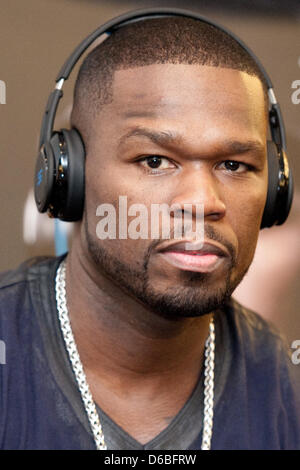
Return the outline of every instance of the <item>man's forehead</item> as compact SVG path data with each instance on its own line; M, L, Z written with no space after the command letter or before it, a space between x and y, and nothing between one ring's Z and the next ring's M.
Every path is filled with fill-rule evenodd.
M266 111L262 84L257 77L232 69L196 65L174 64L155 64L150 66L140 67L115 71L112 90L113 94L111 103L103 108L102 119L105 115L105 111L108 111L106 120L114 119L123 125L130 125L133 120L137 123L147 120L165 119L179 122L183 120L196 123L217 120L221 122L229 119L238 126L261 128L265 133L266 125Z
M113 85L113 98L111 102L103 107L96 125L99 130L111 135L115 134L118 141L134 126L151 128L161 132L167 129L185 136L185 139L195 139L195 136L214 136L237 139L238 135L243 135L245 140L256 139L263 141L266 137L266 124L263 91L261 84L258 78L236 70L195 65L171 64L156 64L154 65L123 70L119 70L115 73Z
M256 77L241 71L227 68L197 65L179 64L153 64L148 66L136 67L128 69L116 70L113 77L112 90L113 102L136 106L140 103L158 107L191 104L195 104L195 97L199 104L204 103L217 104L221 101L234 101L243 98L243 102L254 101L263 104L264 100L264 93L261 81Z

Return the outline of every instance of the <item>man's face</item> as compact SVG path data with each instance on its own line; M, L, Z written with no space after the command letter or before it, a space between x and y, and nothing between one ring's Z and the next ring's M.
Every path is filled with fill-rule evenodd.
M93 124L86 162L86 190L85 211L81 228L82 242L86 253L99 271L130 295L158 314L169 317L192 316L202 315L216 309L233 291L245 274L253 258L267 193L266 137L267 127L262 85L258 78L236 70L196 65L172 64L157 64L114 72L113 101L103 107ZM113 204L118 212L119 196L127 196L127 206L137 203L146 206L150 218L152 204L176 204L183 208L185 204L204 204L205 241L222 249L224 254L211 269L197 269L196 254L183 252L174 254L176 240L160 238L136 239L118 239L118 223L116 239L101 240L97 237L96 228L99 218L96 214L97 206L106 203ZM189 262L192 256L195 262ZM133 217L128 217L129 224Z

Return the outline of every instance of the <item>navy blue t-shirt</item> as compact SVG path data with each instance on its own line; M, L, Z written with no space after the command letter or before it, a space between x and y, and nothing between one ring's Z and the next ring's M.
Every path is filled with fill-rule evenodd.
M85 411L59 328L56 308L54 284L56 270L62 258L39 258L22 264L18 269L2 274L0 278L0 339L5 346L5 360L0 361L0 449L96 449ZM292 364L286 345L276 330L257 315L231 298L223 307L215 312L216 348L214 414L212 449L300 449L300 395L299 366ZM203 403L203 373L185 405L164 430L157 436L146 444L139 443L101 410L101 402L97 406L108 449L200 449L202 437Z

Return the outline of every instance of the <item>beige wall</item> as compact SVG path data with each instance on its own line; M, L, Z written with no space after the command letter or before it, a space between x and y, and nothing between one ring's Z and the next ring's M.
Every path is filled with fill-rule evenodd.
M135 7L151 6L152 1L124 2L65 0L0 0L0 79L5 81L7 88L7 104L0 105L1 151L1 220L0 243L1 249L0 270L8 269L16 266L33 253L43 254L53 252L52 245L43 244L30 248L25 246L22 236L22 222L24 201L32 184L41 116L48 95L54 84L54 79L62 63L78 42L100 24L112 17ZM298 64L300 53L300 19L247 15L229 15L212 12L208 15L238 33L259 56L272 77L285 119L288 136L289 152L294 170L297 187L300 188L300 160L298 155L300 147L300 106L291 103L291 83L296 79L300 80L300 68ZM298 287L300 275L298 267L293 273L293 277L286 292L281 315L277 306L276 322L292 339L300 336L300 321L299 308L300 296ZM70 101L72 82L67 83L65 105ZM162 1L161 6L171 3ZM289 270L289 264L285 269Z

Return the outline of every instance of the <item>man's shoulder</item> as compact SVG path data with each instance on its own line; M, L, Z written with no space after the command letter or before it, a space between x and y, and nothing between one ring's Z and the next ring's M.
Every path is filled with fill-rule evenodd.
M257 334L260 332L274 338L278 338L282 339L284 337L282 335L274 324L267 320L260 314L249 308L243 305L239 302L232 296L227 303L225 307L231 314L234 318L239 328L240 328L248 332L248 334Z
M38 306L42 298L46 298L48 295L49 286L54 278L55 270L60 258L52 257L37 257L26 260L15 269L0 273L0 326L2 330L8 323L15 322L17 317L21 316L24 320L27 314L36 309L41 309Z
M229 425L234 427L234 423L241 423L240 434L236 439L236 443L241 438L240 448L265 449L295 449L300 448L300 407L299 393L300 381L299 372L292 362L290 349L284 336L278 331L276 327L252 310L242 305L231 297L222 310L224 323L227 328L229 339L227 344L232 352L232 356L228 376L218 410L221 416L222 425L227 417ZM227 441L223 448L234 448L235 443ZM221 442L224 436L220 436ZM247 438L243 441L245 434Z
M26 260L15 269L4 272L0 274L0 338L7 346L7 364L23 364L21 359L25 351L29 358L31 348L37 351L41 349L41 326L47 322L47 318L51 316L52 306L55 301L54 283L56 266L59 262L60 258L50 257L38 257ZM9 367L4 370L10 370Z
M290 369L292 364L291 357L291 351L288 344L287 338L278 329L274 324L265 319L258 313L244 306L231 297L225 308L234 346L248 363L257 369L257 373L260 368L263 372L265 367L269 371L274 368L274 374L278 369Z
M10 288L17 287L17 286L21 287L32 281L38 279L42 276L47 275L53 266L58 262L59 258L51 256L39 256L37 257L31 258L21 263L17 268L5 271L0 273L0 296L5 295L5 292Z
M287 346L287 341L285 337L272 322L265 319L258 313L240 303L235 299L232 296L225 306L225 310L228 316L229 323L233 323L237 334L245 341L247 341L248 346L252 345L256 347L260 344L265 346L264 349L268 349L267 345L273 344L275 346L283 345L283 347Z

